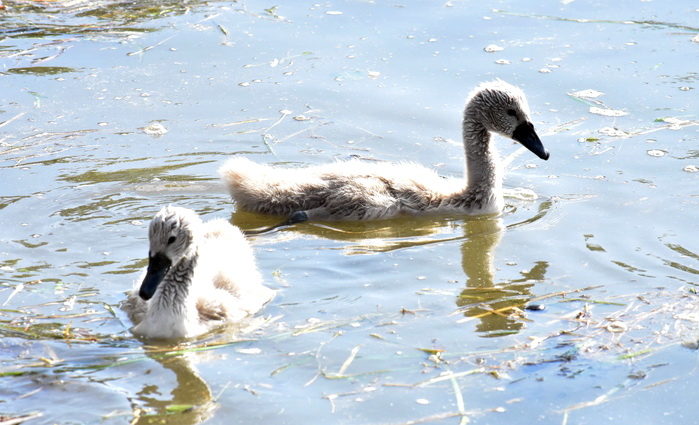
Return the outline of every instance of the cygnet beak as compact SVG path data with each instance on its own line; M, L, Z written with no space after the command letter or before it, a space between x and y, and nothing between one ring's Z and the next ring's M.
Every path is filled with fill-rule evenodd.
M154 255L149 257L149 262L146 274L139 291L139 296L145 300L149 300L155 293L159 284L161 283L171 266L172 262L167 256L161 253L157 253Z
M549 157L549 152L544 147L541 141L535 131L532 123L527 121L518 125L512 135L512 138L520 143L540 158L547 161Z

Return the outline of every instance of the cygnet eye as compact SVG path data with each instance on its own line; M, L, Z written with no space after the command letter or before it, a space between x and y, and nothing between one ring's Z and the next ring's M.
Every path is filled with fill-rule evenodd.
M507 112L507 114L516 118L517 115L515 110L513 109L508 109Z
M171 236L168 240L167 244L170 245L176 241L176 237L175 236Z

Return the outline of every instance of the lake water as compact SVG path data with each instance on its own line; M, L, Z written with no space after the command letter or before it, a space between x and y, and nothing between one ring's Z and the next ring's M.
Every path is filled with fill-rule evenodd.
M624 1L462 2L210 2L42 2L6 0L0 14L0 304L0 415L4 418L28 417L27 423L328 424L512 424L691 423L699 412L694 395L699 337L697 210L699 206L699 102L698 98L699 10L694 2ZM415 160L453 177L464 171L459 121L466 96L477 83L499 77L524 89L550 160L544 163L526 151L511 162L505 186L539 195L509 197L501 218L450 217L339 224L304 223L251 237L266 283L279 293L244 330L230 328L178 345L154 345L131 336L129 321L118 306L147 262L147 222L167 203L193 208L205 218L225 217L247 230L274 224L279 219L237 212L217 177L217 168L233 153L261 162L299 165L325 163L352 155L383 160ZM512 141L497 140L503 156L518 152ZM546 306L544 311L517 311L528 303Z

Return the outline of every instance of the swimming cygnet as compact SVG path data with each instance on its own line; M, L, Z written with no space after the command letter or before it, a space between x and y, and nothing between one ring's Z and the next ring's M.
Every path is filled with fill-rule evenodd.
M149 263L140 287L134 289L123 305L135 325L132 330L135 334L153 338L184 338L196 336L206 332L216 326L229 322L237 322L258 311L274 296L274 291L264 286L251 247L239 229L222 219L203 222L193 210L179 207L169 206L160 210L151 221L149 228Z
M525 95L521 90L501 80L481 84L468 96L463 118L462 131L466 162L466 179L444 179L434 171L416 163L406 162L398 163L368 162L355 159L302 168L276 167L255 163L243 157L233 157L218 170L238 207L247 211L288 216L288 224L310 220L364 220L389 218L402 214L420 215L435 214L463 214L470 215L500 213L504 205L500 159L495 148L492 132L516 140L540 158L547 160L549 155L534 129Z

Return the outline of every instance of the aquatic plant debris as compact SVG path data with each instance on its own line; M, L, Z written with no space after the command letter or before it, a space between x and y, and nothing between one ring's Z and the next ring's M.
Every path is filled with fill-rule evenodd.
M10 416L0 415L0 425L17 425L42 417L44 413L38 412L32 412L34 413L25 414L17 416Z
M13 290L2 305L3 306L7 305L15 295L16 295L24 289L24 284L22 283L18 283Z
M623 137L628 136L628 133L613 127L604 127L600 129L599 128L598 133L608 136L615 137Z
M347 374L355 363L361 370L373 361L370 357L359 357L362 345L354 345L335 373L329 371L319 363L319 375L331 380L359 379L374 376L369 384L354 392L332 394L324 396L335 406L343 396L374 393L378 385L387 388L404 386L426 388L447 381L451 383L450 394L454 397L458 411L437 414L403 423L422 423L449 417L460 417L463 424L473 414L467 410L458 380L469 376L490 375L499 380L512 381L510 375L526 373L521 366L550 363L573 364L580 359L587 363L594 361L627 361L651 356L677 344L692 333L699 336L699 315L684 314L699 308L699 297L682 295L667 291L629 295L601 303L589 298L571 298L565 295L576 291L545 294L532 300L550 299L550 302L579 303L584 306L581 310L573 309L570 314L553 319L560 324L561 329L530 341L485 353L479 350L468 352L451 352L442 348L428 348L416 347L418 351L437 358L429 363L435 368L432 376L414 383L396 383L380 376L392 376L385 370L373 370L356 374ZM240 353L262 355L260 348L248 345L255 342L254 338L230 342L226 341L206 340L198 344L181 347L147 347L145 352L129 350L111 360L103 358L67 360L49 357L37 363L28 362L11 370L0 368L0 375L8 377L20 377L29 371L49 368L58 373L62 371L99 370L107 368L117 368L135 362L172 358L186 354L223 349L243 343L248 346L235 350ZM299 329L280 332L267 332L258 337L262 339L277 339L332 332L330 340L321 344L313 357L320 363L321 349L329 342L344 336L343 327L365 330L369 336L376 327L389 322L401 333L403 316L398 312L391 315L379 314L372 317L362 316L330 321L312 320ZM643 326L648 321L675 321L674 325L655 335L650 335L655 327ZM293 368L303 368L308 362L292 362L273 372L272 377ZM191 404L173 403L171 413L179 413L195 406ZM614 311L607 310L602 316L596 315L591 304L603 305L608 308L619 308ZM66 336L75 337L77 329L70 325L60 330ZM469 367L476 359L487 357L490 361L483 366ZM595 404L579 403L567 409L582 409ZM647 337L640 337L638 331L648 329ZM623 395L633 394L633 388L624 390ZM570 347L578 347L568 352L560 353ZM517 359L512 361L512 353L517 353ZM583 288L587 291L601 286ZM273 323L277 318L265 323Z
M504 50L504 48L500 46L494 44L490 44L483 49L485 52L492 53L502 51Z
M140 50L132 52L127 53L127 56L141 55L146 52L165 43L175 37L177 35L173 35L173 36L168 37L154 44L140 49Z
M596 90L591 89L587 89L585 90L579 91L572 93L571 92L571 96L587 98L596 98L601 96L605 94L604 93Z
M157 137L164 135L168 132L167 128L160 122L152 122L147 126L142 129L144 133L150 136Z
M689 26L670 22L666 22L651 20L620 20L598 19L575 18L571 18L552 15L536 14L525 14L500 10L494 10L494 12L506 15L516 16L526 18L571 22L583 24L595 24L604 23L624 25L648 25L672 28L695 32L699 32L699 27Z
M593 106L594 107L590 107L589 112L594 114L599 115L610 117L620 117L629 114L623 111L605 108L601 108Z
M590 113L603 116L614 117L619 117L627 115L628 113L623 111L614 109L607 106L601 101L596 99L605 94L602 92L590 89L585 90L569 93L569 96L585 104L590 105L589 110Z

